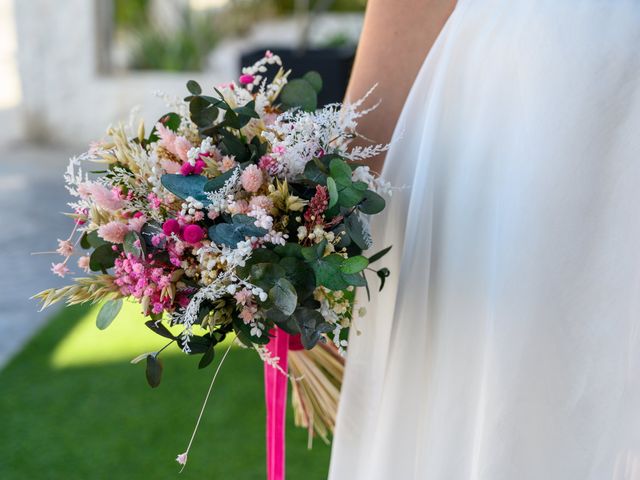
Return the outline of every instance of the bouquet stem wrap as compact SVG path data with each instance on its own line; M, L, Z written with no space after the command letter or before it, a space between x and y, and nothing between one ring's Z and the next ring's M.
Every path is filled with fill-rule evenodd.
M287 398L288 377L286 372L288 371L288 354L290 349L297 350L302 348L299 338L291 335L279 328L275 328L270 332L274 335L267 347L271 355L277 359L277 367L266 362L264 364L266 415L267 471L267 480L285 480L285 429Z

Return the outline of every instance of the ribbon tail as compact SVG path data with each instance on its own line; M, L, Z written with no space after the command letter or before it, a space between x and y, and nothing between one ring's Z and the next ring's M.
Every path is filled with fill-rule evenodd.
M285 426L288 379L286 374L288 367L289 334L277 327L273 331L274 335L267 347L273 357L278 357L277 368L265 362L264 367L266 411L267 480L284 480L285 476Z

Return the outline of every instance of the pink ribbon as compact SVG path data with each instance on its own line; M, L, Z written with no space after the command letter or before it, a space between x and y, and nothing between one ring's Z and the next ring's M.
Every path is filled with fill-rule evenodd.
M280 328L275 328L270 332L273 336L267 347L272 356L278 358L277 364L279 369L265 362L264 367L266 412L267 473L267 480L285 480L285 428L287 397L288 377L286 373L288 369L288 349L298 350L303 348L297 335L292 336Z

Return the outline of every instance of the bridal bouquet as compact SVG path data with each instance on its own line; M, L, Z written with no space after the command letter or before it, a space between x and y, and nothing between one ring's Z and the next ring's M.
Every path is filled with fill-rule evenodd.
M323 82L315 71L291 81L278 56L267 52L261 60L244 70L239 80L205 91L195 80L187 83L189 94L155 124L147 136L142 122L137 129L121 125L108 130L109 140L95 143L86 154L71 159L65 178L76 226L68 239L60 240L57 252L65 259L51 268L61 278L78 269L88 273L64 288L47 290L37 295L45 307L64 299L67 303L104 302L96 320L99 328L106 328L118 314L124 298L138 302L149 328L190 355L200 355L200 369L211 363L218 345L231 333L245 346L256 350L265 363L268 396L286 394L287 378L292 380L297 423L326 436L333 426L334 413L325 411L317 389L328 389L334 402L325 409L335 410L347 333L354 311L354 288L363 287L369 292L367 270L378 276L381 288L390 271L370 268L389 248L370 256L362 254L371 246L367 217L383 211L387 186L359 162L386 150L387 145L348 146L356 134L357 119L371 110L360 110L365 98L348 105L333 104L317 110L317 94ZM162 368L158 350L133 360L146 360L146 378L153 388L160 383ZM325 385L303 371L310 360L328 377ZM270 82L266 75L269 64L280 69ZM286 362L292 352L311 355ZM177 459L185 463L186 453Z

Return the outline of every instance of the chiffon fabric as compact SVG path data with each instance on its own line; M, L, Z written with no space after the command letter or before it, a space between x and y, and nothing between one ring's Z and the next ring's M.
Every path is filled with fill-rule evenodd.
M640 0L469 0L459 2L417 77L398 124L383 174L396 188L386 211L373 220L374 251L393 244L393 249L378 265L390 267L391 275L382 293L359 299L369 313L353 327L330 470L330 480L448 479L517 480L577 480L640 479Z

